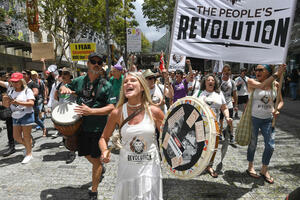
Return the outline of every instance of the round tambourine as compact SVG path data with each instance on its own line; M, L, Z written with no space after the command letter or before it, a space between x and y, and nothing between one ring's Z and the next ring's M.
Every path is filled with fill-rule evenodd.
M161 128L160 141L160 152L162 159L163 166L172 174L180 178L188 179L199 175L207 167L214 152L217 148L218 143L217 138L218 126L215 115L208 105L201 100L191 97L186 97L176 101L169 109L165 117Z

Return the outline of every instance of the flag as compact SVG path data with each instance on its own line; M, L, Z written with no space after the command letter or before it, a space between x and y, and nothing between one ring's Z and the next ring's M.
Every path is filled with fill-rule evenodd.
M160 66L159 67L161 71L164 69L164 60L163 56L164 58L163 52L161 52L160 61Z
M215 63L213 71L215 73L221 73L223 69L224 64L223 61L224 60L218 60L220 61L215 61Z

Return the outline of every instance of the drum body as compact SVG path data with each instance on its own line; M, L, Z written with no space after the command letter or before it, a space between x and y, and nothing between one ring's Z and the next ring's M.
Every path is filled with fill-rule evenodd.
M218 123L216 122L216 118L213 112L205 102L196 98L190 97L185 97L175 102L169 109L164 119L161 129L160 140L159 138L160 146L160 150L163 166L172 174L180 178L187 179L195 177L201 174L205 170L218 146Z
M78 104L69 102L70 103L64 103L57 106L53 109L51 118L53 122L56 129L65 136L71 136L75 134L80 127L80 126L82 122L81 116L79 116L76 112L75 114L74 108L79 105Z

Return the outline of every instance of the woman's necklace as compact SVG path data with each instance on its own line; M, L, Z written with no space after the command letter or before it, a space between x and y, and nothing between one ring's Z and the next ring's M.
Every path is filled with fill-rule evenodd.
M129 108L136 108L142 105L141 103L139 104L132 105L128 103L127 104Z

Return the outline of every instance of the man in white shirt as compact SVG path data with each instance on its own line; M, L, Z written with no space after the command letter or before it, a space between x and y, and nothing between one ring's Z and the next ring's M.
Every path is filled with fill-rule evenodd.
M223 93L225 98L226 104L229 110L230 118L233 118L233 111L235 111L235 113L238 109L237 105L238 101L237 96L237 90L235 82L230 78L231 76L231 70L230 65L226 64L225 64L222 71L222 76L221 81L220 88ZM230 143L232 143L234 142L233 133L233 128L234 127L230 126ZM224 117L222 113L221 112L220 119L220 129L222 132L223 128L223 119Z
M193 73L194 74L189 77L191 78L188 84L188 96L194 96L194 95L199 93L200 87L200 83L196 78L196 73L193 72Z
M166 84L165 82L165 85L159 84L156 83L156 78L157 74L152 72L150 69L147 69L143 74L148 83L149 89L150 89L150 93L153 103L160 107L163 112L166 113L167 111L167 107L165 103L164 97L172 98L170 97L172 97L170 93L171 90L168 88L164 88ZM167 87L171 87L169 83Z

